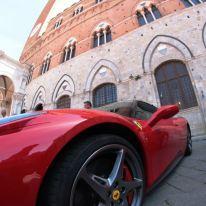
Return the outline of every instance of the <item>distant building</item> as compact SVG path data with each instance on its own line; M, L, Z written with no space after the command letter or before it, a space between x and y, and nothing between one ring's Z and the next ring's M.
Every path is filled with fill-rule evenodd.
M180 114L188 119L191 125L193 134L201 134L206 132L206 14L206 5L205 0L154 0L150 1L130 0L49 0L36 23L26 43L20 59L21 62L33 65L33 79L26 89L25 106L29 110L41 107L45 109L79 107L83 107L84 100L89 100L97 107L117 101L137 99L145 100L158 106L168 104L180 103L181 107Z
M0 112L2 109L6 109L7 115L8 116L20 113L23 105L22 104L24 98L26 85L28 82L29 68L28 66L24 66L17 61L8 56L2 51L0 51ZM1 116L1 111L0 114Z

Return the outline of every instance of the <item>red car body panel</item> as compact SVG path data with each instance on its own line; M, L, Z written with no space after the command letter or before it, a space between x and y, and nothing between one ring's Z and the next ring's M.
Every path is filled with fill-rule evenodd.
M178 155L183 155L186 147L187 125L187 121L182 118L172 118L161 120L152 127L148 125L148 121L137 120L142 125L142 129L135 124L134 119L126 118L116 114L106 112L91 110L56 110L43 113L37 116L15 121L7 124L0 125L0 188L0 206L35 206L41 184L48 169L52 162L65 145L67 144L80 133L93 126L106 123L113 123L124 126L132 131L136 135L136 139L140 145L142 149L144 157L144 164L146 175L146 189L149 189L152 185Z

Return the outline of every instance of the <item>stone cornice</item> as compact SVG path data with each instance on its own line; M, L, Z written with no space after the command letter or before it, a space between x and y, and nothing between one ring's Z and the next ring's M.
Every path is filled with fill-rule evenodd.
M18 61L14 59L7 55L4 51L0 50L0 60L5 60L10 63L16 66L21 69L26 70L24 71L28 71L31 66L27 64L22 64Z

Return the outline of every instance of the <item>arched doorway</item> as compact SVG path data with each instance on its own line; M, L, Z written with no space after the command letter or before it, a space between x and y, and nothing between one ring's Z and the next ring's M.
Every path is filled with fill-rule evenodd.
M65 95L61 97L57 100L56 106L57 104L57 109L59 109L70 108L71 106L71 99L69 95Z
M34 110L37 111L42 111L43 109L43 104L41 103L37 105L36 106Z
M4 108L5 110L6 108L6 112L8 116L10 115L12 102L13 95L14 91L14 87L13 83L10 78L7 77L3 75L1 75L0 78L0 109Z
M193 107L198 106L198 105L194 90L189 74L186 67L184 63L180 61L170 61L162 64L156 69L155 73L155 77L161 104L162 105L174 104L179 103L181 107L181 109L185 109Z
M105 83L107 84L103 84L95 88L93 92L93 101L94 107L98 107L106 105L117 101L117 89L115 84L111 83Z

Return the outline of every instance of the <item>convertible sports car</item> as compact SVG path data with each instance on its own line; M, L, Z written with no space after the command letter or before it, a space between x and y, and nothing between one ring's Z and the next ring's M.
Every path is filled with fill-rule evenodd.
M165 106L158 108L141 101L116 103L104 107L99 110L77 110L72 109L47 111L28 113L6 118L0 120L0 206L7 206L127 206L141 206L144 195L154 187L179 161L183 156L191 154L192 150L191 132L188 122L183 118L173 117L180 110L174 105Z

